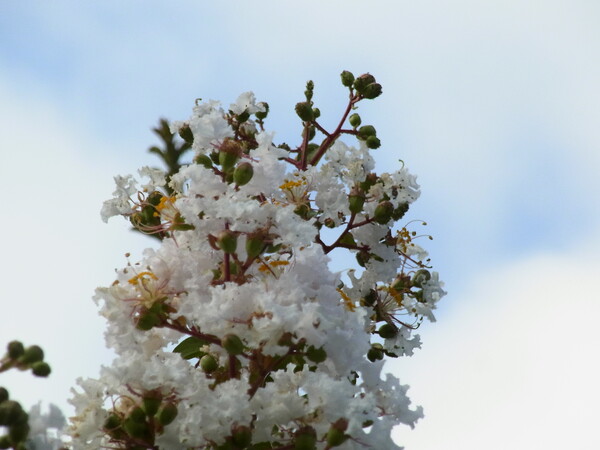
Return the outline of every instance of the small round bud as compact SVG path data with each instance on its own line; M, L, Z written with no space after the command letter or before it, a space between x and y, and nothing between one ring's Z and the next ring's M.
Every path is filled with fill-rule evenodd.
M24 412L21 406L18 402L11 400L6 400L0 404L0 426L11 426L18 422Z
M237 335L233 334L226 334L221 341L222 347L231 355L237 355L242 353L244 346L241 340Z
M384 355L383 350L379 348L375 348L375 346L372 346L371 350L370 348L367 354L367 358L372 362L374 362L378 360L382 360Z
M431 279L431 274L428 270L424 269L419 269L414 275L412 280L412 284L417 287L422 288L424 283Z
M355 78L353 74L350 72L345 70L340 74L342 85L346 87L351 87L354 82Z
M237 247L237 237L236 233L235 233L230 230L223 230L217 238L217 243L220 249L227 253L231 254L235 252Z
M115 430L120 427L122 422L121 417L116 414L112 413L111 414L110 413L104 422L103 427L103 428L108 431Z
M174 403L170 402L162 406L157 415L157 419L161 425L165 426L173 422L176 417L178 413L177 407Z
M46 377L51 373L51 369L50 367L46 362L42 361L38 361L38 362L33 363L31 367L34 375L40 377Z
M350 125L354 128L356 128L361 125L361 117L356 112L349 117L349 121Z
M349 208L352 213L356 214L362 211L364 205L365 199L365 194L357 190L350 191L349 200Z
M366 146L370 149L376 149L380 147L381 143L379 139L375 136L369 136L365 141Z
M233 179L238 186L242 186L248 183L252 179L254 170L252 164L248 162L241 162L236 168L233 175Z
M213 162L211 158L208 155L204 154L200 154L195 157L194 162L197 164L203 165L205 167L209 169L213 167Z
M180 128L179 129L179 136L185 141L189 144L193 143L194 137L192 132L189 126L189 124L185 124Z
M236 447L243 448L247 448L251 444L252 440L252 431L249 427L245 426L236 426L232 433L232 442Z
M369 136L376 136L376 132L375 128L371 125L365 125L359 128L357 137L362 140L366 140Z
M382 93L382 86L378 83L372 83L364 87L362 94L366 99L373 99L381 95Z
M269 111L269 106L267 102L260 102L256 105L258 106L262 106L264 110L265 111L258 111L255 113L255 117L260 120L264 120L267 116Z
M207 354L200 359L200 366L204 372L209 373L211 373L218 369L218 364L217 360L211 355Z
M42 361L44 357L44 353L40 346L32 345L25 349L25 351L19 359L19 363L30 364L38 361Z
M152 431L148 423L144 421L140 422L127 417L123 423L123 428L126 433L132 438L141 440L148 441L153 439Z
M326 440L328 447L336 447L340 445L346 441L349 436L345 434L348 423L346 419L340 419L332 425L328 431L327 435Z
M376 82L375 77L368 73L367 73L358 77L353 83L354 87L358 93L363 94L366 87L371 84Z
M326 360L327 356L327 354L325 350L321 347L322 348L315 348L314 346L310 346L307 351L306 354L307 358L313 362L318 363L320 363Z
M295 105L295 110L298 116L302 121L307 122L314 120L314 112L309 102L300 102Z
M142 408L145 413L148 417L153 417L157 412L162 402L162 393L158 390L155 390L146 392L142 400Z
M294 439L294 450L316 450L316 445L317 439L316 432L313 427L304 427L296 432Z
M386 339L390 339L395 337L398 333L398 329L394 326L388 323L385 323L379 328L378 333L382 338Z
M142 407L137 406L130 411L128 418L129 419L133 421L141 423L146 421L146 413Z
M394 209L393 204L389 201L381 201L375 209L374 214L374 220L380 224L384 224L388 223L391 218Z
M143 311L139 316L136 323L136 328L143 331L147 331L151 329L157 325L161 322L160 316L156 312L150 311Z
M23 344L19 341L12 341L8 343L7 348L9 358L13 359L13 360L18 358L24 354L25 350Z
M233 167L240 157L243 151L241 145L237 142L233 140L229 139L224 141L219 150L220 150L218 154L219 162L225 172L226 172L233 168Z

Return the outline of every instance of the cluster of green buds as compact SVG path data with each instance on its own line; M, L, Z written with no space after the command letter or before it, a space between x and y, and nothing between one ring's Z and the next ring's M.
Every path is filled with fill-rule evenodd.
M116 444L116 448L138 450L153 448L156 437L164 432L164 428L173 422L178 414L177 403L173 398L163 396L160 390L150 390L140 395L141 402L129 397L119 399L119 407L114 408L108 415L104 422L103 429L111 439L111 443Z
M243 143L234 139L225 139L218 149L210 153L210 155L204 154L200 154L195 158L194 162L207 168L212 169L223 176L224 180L229 183L234 183L238 186L242 186L248 183L252 178L254 173L252 164L247 161L241 161L242 156L246 153L246 149Z
M40 377L46 377L50 374L51 370L50 366L44 360L44 353L40 346L34 345L26 347L19 341L11 341L7 346L7 351L5 355L0 361L0 373L11 368L16 368L20 370L31 370L34 375Z
M7 427L7 433L0 437L0 449L9 449L24 450L27 448L25 444L29 433L28 414L24 411L19 403L9 398L9 393L6 388L0 386L0 426Z

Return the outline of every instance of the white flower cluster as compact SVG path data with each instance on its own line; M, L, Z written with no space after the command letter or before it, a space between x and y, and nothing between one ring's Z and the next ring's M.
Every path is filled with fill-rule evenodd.
M428 272L406 228L393 236L391 226L420 194L414 177L404 169L390 174L374 175L374 163L364 142L356 149L336 139L324 155L324 162L300 167L301 155L272 143L273 137L248 116L266 111L264 104L257 104L252 93L245 93L226 112L214 101L197 104L189 121L172 124L173 134L187 127L193 135L194 163L183 167L165 183L166 174L146 168L139 172L150 180L139 188L132 176L116 177L117 191L102 207L102 219L122 214L141 231L162 237L160 248L146 251L142 261L122 268L112 286L98 289L95 298L108 322L106 342L118 355L112 366L103 368L98 379L79 380L72 402L77 411L70 430L75 449L122 448L205 449L399 449L391 439L391 428L400 423L412 426L422 415L421 408L411 409L406 390L393 375L382 373L384 356L410 355L421 341L411 333L423 316L433 320L432 311L444 292L436 274ZM349 272L350 286L328 268L328 253L335 248L345 248L356 256L363 273ZM324 226L340 236L327 246L320 236Z

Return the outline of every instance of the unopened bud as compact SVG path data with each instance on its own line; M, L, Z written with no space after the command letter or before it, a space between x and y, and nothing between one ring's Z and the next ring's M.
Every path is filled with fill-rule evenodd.
M376 149L380 147L381 143L379 139L375 136L369 136L365 141L366 146L370 149Z
M390 339L395 337L398 333L398 329L394 326L388 323L385 323L379 328L378 333L382 338L386 339Z
M7 348L9 358L14 360L22 356L25 351L23 344L19 341L12 341L8 343Z
M300 102L295 105L295 110L300 119L305 122L309 122L314 120L314 113L312 107L309 102Z
M181 138L185 141L190 144L193 143L194 137L192 132L189 126L189 124L184 124L179 130L179 134Z
M264 238L260 235L248 235L246 241L245 247L247 254L250 259L254 259L260 255L265 248Z
M364 87L362 94L367 99L373 99L381 95L382 93L382 86L378 83L372 83Z
M213 162L211 158L208 155L204 154L200 154L195 157L194 162L197 164L203 165L205 167L209 169L213 167Z
M352 213L356 214L362 211L364 205L365 199L365 194L358 190L354 189L350 192L349 199L349 208Z
M355 78L353 74L351 72L344 70L340 75L343 86L347 87L351 87L354 82Z
M153 390L155 391L150 391L145 394L142 400L142 407L144 411L148 417L153 417L157 412L162 402L162 393L157 390Z
M248 162L241 162L236 168L233 175L233 179L238 186L242 186L248 183L252 179L254 170L252 164Z
M354 87L359 94L364 94L364 91L367 86L371 84L376 82L375 77L368 73L367 73L358 77L354 82Z
M347 428L349 422L345 419L341 418L332 425L328 431L326 440L328 447L336 447L340 445L347 440L349 436L344 433Z
M224 141L219 150L219 163L222 167L225 172L226 172L233 168L233 167L240 157L242 153L242 148L240 144L233 140L229 139Z
M200 360L200 366L204 372L209 373L211 373L215 371L218 367L218 363L217 361L212 355L206 354Z
M349 117L349 121L350 125L354 128L357 128L361 123L361 117L356 112Z
M40 377L46 377L51 373L51 369L50 367L46 362L42 361L38 361L38 362L33 363L31 367L34 375Z
M384 224L388 223L391 218L394 209L393 204L389 201L381 201L375 209L374 214L374 220L380 224Z
M166 426L174 421L178 413L177 407L174 403L170 402L161 407L157 415L158 420L161 425Z
M269 111L269 107L268 103L264 102L260 102L256 105L258 106L262 106L264 109L264 111L258 111L255 113L255 117L260 120L264 120L267 116Z
M294 438L294 450L316 450L316 445L317 439L316 432L313 427L304 427L297 431Z
M233 334L226 334L221 341L221 344L226 351L231 355L237 355L242 353L244 346L241 340L237 335Z
M38 361L42 361L44 357L44 353L40 346L32 345L25 349L23 355L19 358L19 362L26 364L31 364Z
M375 128L371 125L366 125L359 128L357 137L362 140L366 140L369 136L376 136L376 132Z

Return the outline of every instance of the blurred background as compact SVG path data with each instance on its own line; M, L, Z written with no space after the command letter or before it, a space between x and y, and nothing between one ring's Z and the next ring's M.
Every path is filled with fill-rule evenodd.
M391 363L387 368L409 386L413 402L424 407L426 417L413 429L397 427L396 439L409 450L435 450L600 448L600 437L595 430L600 397L599 296L594 287L600 276L600 149L600 4L582 0L427 1L302 1L211 2L138 0L90 2L59 1L0 2L0 186L3 199L0 264L0 346L13 339L43 346L54 373L46 380L11 372L0 375L0 384L8 387L12 396L29 406L40 400L55 403L70 416L69 391L78 376L96 377L101 364L109 364L112 357L103 342L104 325L91 298L96 287L112 283L115 269L126 264L124 253L131 252L133 261L155 241L130 231L127 222L117 217L105 225L98 214L103 201L112 196L114 175L133 173L141 166L160 164L146 149L160 143L150 130L160 119L187 120L196 98L221 100L226 107L248 89L270 104L269 129L277 132L275 141L299 142L299 121L293 111L309 78L315 81L315 100L327 128L336 124L348 97L338 78L341 70L373 73L385 92L376 101L360 103L362 120L375 125L383 146L375 152L379 172L396 170L401 158L421 183L422 195L407 218L426 220L433 241L423 241L448 291L437 312L438 322L421 326L423 346L413 357ZM333 266L344 269L344 261L333 261Z

